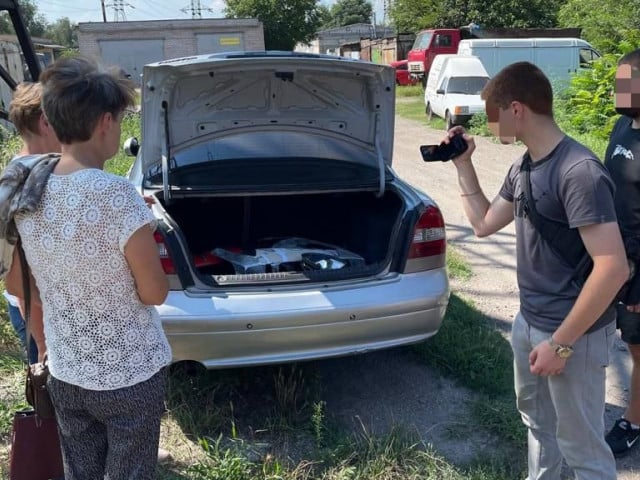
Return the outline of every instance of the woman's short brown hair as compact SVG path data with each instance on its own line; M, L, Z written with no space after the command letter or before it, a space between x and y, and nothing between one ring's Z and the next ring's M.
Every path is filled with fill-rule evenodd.
M119 75L115 72L104 69L91 60L83 57L61 58L49 66L42 74L39 81L43 84L42 107L60 142L64 144L83 142L89 140L101 116L106 113L110 113L115 117L127 108L133 105L135 100L135 90L133 82Z
M42 114L41 102L42 96L42 85L38 83L25 82L17 85L13 95L13 98L10 104L8 118L14 125L20 135L23 136L30 132L36 135L40 133L38 125Z
M487 83L482 92L481 97L489 105L506 109L514 100L526 105L535 113L543 115L553 116L553 91L549 80L539 68L530 62L518 62L507 66L500 71Z

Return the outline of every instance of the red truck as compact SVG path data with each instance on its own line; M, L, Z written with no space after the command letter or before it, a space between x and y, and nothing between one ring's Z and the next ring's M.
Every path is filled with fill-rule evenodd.
M411 76L420 80L424 87L432 62L436 55L443 54L456 54L460 40L471 38L524 38L547 37L561 37L580 38L581 28L534 28L518 29L512 28L490 29L483 29L474 24L456 29L428 29L418 32L413 45L407 56L409 72Z

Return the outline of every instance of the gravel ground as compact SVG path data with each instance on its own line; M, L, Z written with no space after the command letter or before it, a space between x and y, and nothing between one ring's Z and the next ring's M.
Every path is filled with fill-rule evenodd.
M387 431L394 425L401 425L416 432L453 463L464 463L478 455L483 456L497 446L499 440L475 433L461 438L451 435L451 431L468 417L468 406L475 393L462 388L420 364L404 349L388 351L322 362L320 368L326 371L327 410L353 426L379 432ZM419 122L396 117L394 160L394 169L403 178L430 195L442 210L447 226L448 241L462 254L473 271L472 279L452 282L452 288L458 294L473 301L478 309L495 320L504 334L508 337L512 320L518 308L518 292L515 275L515 238L512 224L490 238L480 239L474 237L462 210L454 166L447 163L423 163L420 157L418 145L439 142L445 132L425 127ZM511 162L524 151L524 147L516 145L501 145L485 138L477 138L474 162L482 186L489 199L496 195ZM622 412L626 399L631 360L624 343L618 339L612 353L611 365L608 371L606 424L607 429ZM619 480L640 479L640 448L618 461Z

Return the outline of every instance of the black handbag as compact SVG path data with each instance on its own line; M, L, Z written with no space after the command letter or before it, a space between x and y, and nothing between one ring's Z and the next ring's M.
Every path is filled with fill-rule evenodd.
M43 419L32 410L24 410L14 413L11 443L9 480L54 480L63 479L64 471L57 426L55 419Z
M51 419L55 418L55 411L47 387L47 381L49 374L46 357L46 354L43 362L29 365L27 361L26 375L25 394L28 404L32 406L38 416L43 419ZM27 351L29 351L31 342L34 340L31 335L30 320L30 316L31 294L29 268L22 246L19 243L17 246L21 265L24 296L24 313L27 337Z

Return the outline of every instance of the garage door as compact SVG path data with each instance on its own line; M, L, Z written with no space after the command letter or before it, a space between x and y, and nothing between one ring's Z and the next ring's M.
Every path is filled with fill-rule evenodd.
M164 39L154 39L152 40L102 40L98 42L101 52L101 56L104 63L110 65L118 65L126 71L136 83L140 84L143 67L146 64L164 60Z
M206 54L228 52L240 51L244 50L243 33L228 33L224 34L197 34L197 54Z

